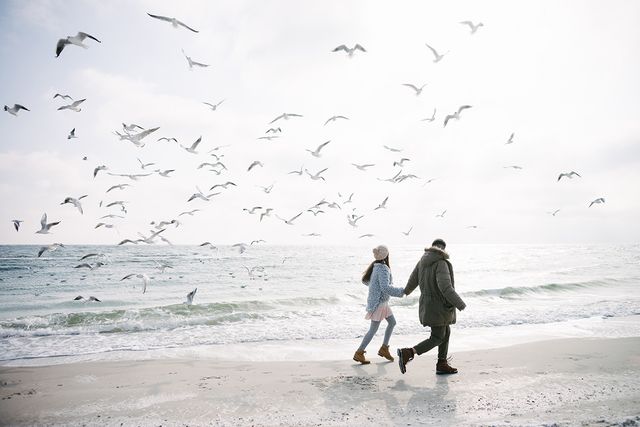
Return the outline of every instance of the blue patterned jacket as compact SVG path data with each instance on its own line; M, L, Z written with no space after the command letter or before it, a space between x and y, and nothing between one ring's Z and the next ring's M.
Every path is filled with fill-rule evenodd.
M367 312L372 312L376 310L379 305L389 300L391 296L402 297L404 289L391 286L392 284L392 276L389 267L382 263L375 263L372 272L369 283L363 283L369 287L367 302Z

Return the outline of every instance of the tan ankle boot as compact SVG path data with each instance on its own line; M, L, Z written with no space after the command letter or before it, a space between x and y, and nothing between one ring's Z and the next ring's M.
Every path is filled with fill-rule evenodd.
M389 351L389 346L387 345L382 345L378 352L378 355L390 361L394 361L394 359L391 355Z
M358 362L362 364L368 364L371 362L365 359L365 355L363 355L367 352L363 350L357 350L354 355L353 358L353 360Z

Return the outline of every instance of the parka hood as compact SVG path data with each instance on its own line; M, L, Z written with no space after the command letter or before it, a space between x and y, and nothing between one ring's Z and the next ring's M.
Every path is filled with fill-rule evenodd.
M432 247L426 248L423 257L428 266L437 262L437 261L449 259L449 254L445 251L437 247L433 246Z

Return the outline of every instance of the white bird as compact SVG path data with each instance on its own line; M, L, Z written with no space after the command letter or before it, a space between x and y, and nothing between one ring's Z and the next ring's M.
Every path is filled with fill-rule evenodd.
M257 138L258 139L262 139L270 141L274 139L276 139L280 137L277 135L265 135Z
M53 243L52 245L46 246L41 247L38 252L37 256L38 258L42 256L46 251L52 252L56 250L60 247L64 247L64 245L60 243Z
M287 174L296 174L300 176L302 176L304 171L303 168L305 166L301 166L301 168L298 172L297 170L288 172Z
M444 126L445 128L450 119L460 120L460 114L463 110L468 109L473 107L469 105L461 105L458 110L452 114L447 115L445 118L444 122Z
M402 158L398 161L395 161L393 162L393 166L398 166L403 167L405 161L410 161L410 159L408 158Z
M128 125L124 123L122 123L123 130L127 133L130 133L136 131L136 129L140 129L138 130L143 131L146 130L142 127L136 124L132 123Z
M321 180L326 181L324 177L320 176L323 172L324 172L329 168L325 168L312 175L306 168L305 171L309 176L312 180L318 180L323 179Z
M94 296L91 296L88 298L83 297L82 295L78 295L73 299L74 301L85 300L91 302L100 302L102 301Z
M383 145L384 148L392 152L400 152L403 150L401 149L395 148L385 145Z
M189 67L189 70L192 70L194 66L204 68L209 67L209 64L206 64L192 60L192 58L185 53L183 49L182 48L182 52L186 59L187 59Z
M150 279L148 275L144 273L140 274L132 273L123 277L120 281L123 281L133 277L141 278L143 281L143 295L146 291L147 286L150 282Z
M276 214L275 216L279 219L283 221L285 224L290 225L294 225L292 222L303 214L303 212L301 212L289 219L288 220L281 217Z
M218 248L211 243L212 242L207 241L202 243L198 246L203 247L208 247L213 250Z
M434 56L434 58L433 62L436 63L437 63L444 58L444 57L448 52L448 51L441 55L432 47L429 45L425 43L426 46L430 49Z
M226 183L222 184L216 184L212 186L209 190L211 191L215 188L217 187L221 187L225 189L227 189L228 186L237 186L234 182L228 181Z
M6 111L10 114L14 116L18 116L17 115L20 110L30 111L29 109L19 104L14 104L13 107L9 107L6 105L4 105L4 111Z
M347 215L349 225L350 224L353 228L357 227L357 221L358 221L364 217L364 215L356 216L358 215L353 214L351 215Z
M421 95L422 92L424 87L427 85L426 83L419 87L418 87L415 85L408 83L401 84L414 90L415 91L415 95L417 96Z
M258 166L262 167L264 166L262 162L255 160L257 161L252 162L249 167L248 166L247 172L251 171L254 167Z
M98 219L113 218L125 218L124 216L113 214L109 214L101 217Z
M115 131L115 134L119 136L121 140L127 140L131 142L138 147L144 147L145 143L141 141L150 134L158 130L160 127L154 127L156 128L147 129L136 134L121 134Z
M172 141L176 143L178 143L177 139L172 137L162 137L157 140L158 142L162 140L167 140L165 141L170 142Z
M338 119L350 120L348 119L350 118L340 115L335 115L326 120L326 121L324 124L325 127L328 123L336 121Z
M266 187L264 186L259 186L257 187L262 188L265 193L268 194L271 192L274 186L274 184L270 184L272 185Z
M425 184L423 184L423 187L437 179L438 178L429 178L431 179L427 179L425 182Z
M262 209L262 207L260 206L255 206L249 209L247 208L243 208L243 211L245 211L249 213L250 214L256 214L258 210Z
M56 110L63 110L68 109L76 112L80 112L82 108L79 108L79 105L85 101L87 99L82 99L75 101L70 104L61 106Z
M432 122L435 120L436 108L434 108L433 112L431 117L422 119L421 121L425 121Z
M332 141L329 140L321 144L314 150L304 149L307 151L313 156L318 158L321 157L320 151L328 144Z
M506 143L505 142L505 146L506 144L510 144L514 143L514 140L513 140L515 133L511 133L511 134Z
M75 134L75 128L73 128L67 137L68 140L73 138L77 138L77 136Z
M197 154L199 153L195 151L197 147L201 142L202 138L202 136L200 136L190 147L182 146L182 145L180 146L188 152L193 154Z
M551 212L546 212L549 214L553 216L557 216L556 215L560 210L561 209L557 209Z
M558 176L557 181L559 181L562 179L560 178L566 177L570 179L571 179L575 176L580 177L582 176L577 173L578 172L572 171L568 173L562 173Z
M110 229L115 227L114 226L113 224L103 223L105 222L101 222L97 224L96 225L94 228L95 229L105 226L103 227L108 228Z
M35 232L38 234L49 234L49 230L54 226L60 224L60 221L49 223L47 223L47 214L43 212L43 217L42 215L40 223L41 225L41 229Z
M20 225L20 224L25 221L22 220L12 220L12 222L17 233L19 231Z
M477 24L475 24L471 21L461 21L460 24L469 26L471 35L475 34L478 29L485 25L481 22L480 22Z
M374 234L363 234L358 237L359 239L363 238L367 238L374 237Z
M203 102L203 104L207 105L210 107L212 111L216 111L219 106L226 100L224 99L222 100L216 104L214 104L207 102Z
M301 236L308 237L321 237L321 234L315 233L307 233L309 234L304 234Z
M162 21L169 22L172 24L173 28L178 28L178 26L181 26L193 32L197 33L200 32L188 26L184 23L180 21L175 18L158 15L154 15L149 13L146 14L151 17Z
M134 181L138 181L140 179L139 178L148 176L152 175L152 173L138 174L119 174L108 172L106 173L111 176L115 176L126 177Z
M271 133L281 133L282 131L280 127L276 127L278 128L270 128L265 132L266 134Z
M436 217L438 217L443 218L445 214L448 211L446 210L445 210L441 213L436 215Z
M248 246L246 243L236 243L231 246L238 249L240 254L242 254L247 250Z
M170 173L176 171L172 169L164 170L165 171L158 169L154 171L154 172L158 173L160 176L168 178L170 177L169 175Z
M403 230L402 233L403 234L406 236L410 236L409 235L411 232L413 228L413 226L411 226L409 230L405 232Z
M345 45L343 44L339 46L338 46L331 51L333 52L337 52L342 51L346 52L349 58L351 58L357 50L359 50L363 52L367 52L366 51L360 44L355 44L354 48L349 48Z
M367 169L367 168L375 166L375 164L365 164L359 165L361 164L350 163L359 170L362 171L366 171Z
M386 204L389 198L388 196L373 210L384 209L386 208Z
M188 293L186 298L187 298L184 304L188 305L192 305L194 297L197 291L197 288L194 289L194 290Z
M520 170L524 169L520 166L516 165L511 165L509 166L505 166L502 168L510 168L516 170Z
M271 212L275 209L271 208L266 208L264 212L260 214L260 220L261 222L263 218L269 216L271 216Z
M280 119L289 120L289 118L294 117L303 117L302 115L293 113L283 113L271 121L269 124L271 124L275 122Z
M88 263L83 263L72 267L77 269L80 268L87 268L90 270L94 270L106 264L104 263L99 261L94 265L92 265Z
M57 99L55 98L59 97L63 99L67 99L71 101L73 101L73 98L71 96L63 94L57 93L56 93L53 98L53 99Z
M211 193L206 195L197 187L196 186L197 192L191 195L187 202L189 202L197 198L201 199L208 202L212 196L221 194L219 192Z
M187 215L192 216L197 212L202 211L199 209L194 209L190 211L185 211L179 214L178 216Z
M146 163L142 162L138 157L137 159L140 164L142 169L144 170L146 167L155 165L155 163Z
M605 199L603 198L598 198L590 202L589 207L590 207L594 204L598 204L605 203Z
M78 46L86 49L89 47L82 42L87 38L89 38L100 43L102 42L95 37L83 32L79 32L74 36L69 36L63 39L59 39L56 46L56 57L59 57L66 45L70 44Z
M88 196L89 195L84 195L77 198L78 199L71 197L66 197L62 203L61 204L61 205L66 204L68 203L73 205L79 210L81 214L83 214L83 210L81 205L80 200Z

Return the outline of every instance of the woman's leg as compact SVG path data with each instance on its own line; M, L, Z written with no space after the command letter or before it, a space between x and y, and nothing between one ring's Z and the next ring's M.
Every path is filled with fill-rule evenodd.
M396 323L395 319L393 315L392 315L384 319L388 322L385 332L384 338L383 345L388 345L391 336Z
M376 333L381 322L377 321L371 320L370 330L366 333L358 350L364 350L368 345Z

